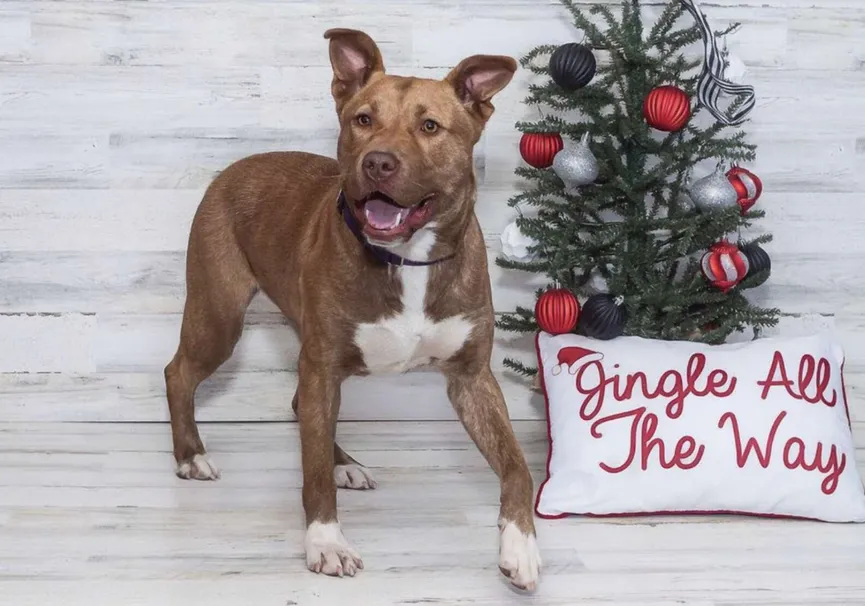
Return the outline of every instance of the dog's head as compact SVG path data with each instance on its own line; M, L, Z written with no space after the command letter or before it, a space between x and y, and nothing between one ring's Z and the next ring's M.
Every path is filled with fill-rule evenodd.
M442 80L387 75L376 43L364 32L346 29L331 29L326 32L333 71L332 92L341 127L337 155L343 177L343 189L369 240L381 245L397 245L432 221L441 226L465 223L473 203L466 195L474 185L473 149L494 109L490 100L510 82L517 67L515 60L507 56L477 55L464 59Z

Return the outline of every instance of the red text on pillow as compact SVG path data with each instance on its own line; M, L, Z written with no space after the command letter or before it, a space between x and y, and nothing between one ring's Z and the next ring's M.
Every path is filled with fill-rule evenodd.
M838 452L837 445L830 445L824 462L824 445L821 441L817 443L813 456L806 460L806 445L802 439L794 436L786 440L782 454L782 460L785 467L791 470L799 468L808 471L818 471L825 475L821 488L822 492L827 495L834 493L841 475L846 467L846 454ZM783 420L787 415L786 411L781 411L775 419L765 443L762 448L756 438L750 438L743 444L738 421L734 412L723 413L717 427L722 428L729 423L732 428L736 449L737 466L744 468L748 463L753 451L756 464L767 470L772 462L776 434Z
M718 368L707 371L706 354L696 352L690 356L684 372L674 369L665 370L656 381L651 381L643 371L608 375L602 354L580 347L567 347L559 351L558 360L560 367L567 367L574 378L577 393L584 398L579 404L579 418L589 423L590 435L597 440L603 438L602 427L606 424L627 419L630 423L628 448L622 463L599 462L600 468L609 473L622 473L638 461L641 469L647 470L651 459L655 457L662 468L688 470L698 466L703 458L706 446L690 435L684 435L671 445L655 435L661 418L672 420L679 418L689 397L722 399L730 397L737 388L737 378ZM808 353L800 357L796 381L790 380L783 355L776 351L764 379L756 382L761 391L761 400L766 400L773 388L782 388L795 400L834 407L837 401L837 393L831 389L831 366L825 358L816 359ZM823 443L817 443L812 454L808 454L805 441L795 436L785 441L781 455L781 461L786 468L820 472L824 477L821 488L825 494L833 493L846 466L846 456L834 444L827 448ZM744 468L752 457L757 465L767 469L771 465L777 431L787 413L782 410L777 416L763 445L754 436L743 441L738 420L734 412L722 412L717 426L720 430L730 425L735 446L737 466ZM615 404L630 402L636 394L650 403L658 398L667 400L661 417L644 405L623 410ZM617 372L620 364L612 364L612 369ZM613 412L605 411L610 405L615 407Z
M817 362L811 354L806 354L800 357L796 389L793 388L794 382L788 378L787 371L783 355L780 351L776 351L766 379L757 383L763 387L761 398L766 399L772 387L783 386L791 397L811 403L821 402L830 407L836 406L837 398L837 393L831 389L831 400L825 396L831 380L831 367L828 360L821 357ZM807 390L814 382L814 395L808 395ZM776 378L776 374L780 374L780 378Z

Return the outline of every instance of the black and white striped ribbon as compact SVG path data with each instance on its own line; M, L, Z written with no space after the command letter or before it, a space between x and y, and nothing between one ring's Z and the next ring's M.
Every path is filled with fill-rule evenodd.
M718 48L716 38L708 23L707 19L697 5L696 0L680 0L687 10L692 14L700 27L704 43L704 65L698 84L697 94L699 102L720 122L726 125L738 125L744 122L755 105L755 95L753 86L735 84L723 79L725 66L722 55ZM718 100L721 92L738 97L744 97L744 101L729 118L718 106Z

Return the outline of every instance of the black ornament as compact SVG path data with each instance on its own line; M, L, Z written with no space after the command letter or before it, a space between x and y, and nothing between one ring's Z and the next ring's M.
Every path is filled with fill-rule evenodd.
M749 264L749 276L765 273L759 281L753 284L753 286L758 286L766 282L770 274L771 268L771 261L769 255L759 245L752 243L741 248L742 252L748 260Z
M549 69L552 79L561 87L567 90L575 90L586 86L594 77L596 70L596 60L590 48L582 44L576 43L568 43L560 46L552 53L549 63Z
M577 328L578 333L589 337L604 340L609 340L622 335L624 331L626 320L626 309L623 303L623 298L604 293L591 295L582 307Z

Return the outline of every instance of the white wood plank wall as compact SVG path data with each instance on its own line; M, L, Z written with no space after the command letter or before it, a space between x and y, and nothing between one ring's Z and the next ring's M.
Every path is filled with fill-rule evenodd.
M465 55L482 52L521 55L538 43L560 43L580 38L560 3L550 0L328 0L312 1L242 0L65 1L5 0L0 3L0 338L0 420L166 420L161 370L175 348L183 299L184 250L191 216L209 179L229 162L255 152L285 148L333 153L337 125L328 91L330 74L323 31L332 25L363 28L379 41L390 71L439 77ZM857 0L708 0L701 3L716 30L737 19L745 27L729 40L731 49L746 63L759 100L748 128L759 149L754 169L766 186L760 204L769 211L760 228L774 232L772 281L757 296L787 313L779 332L799 332L834 326L849 352L848 382L855 420L865 422L865 304L865 3ZM289 419L296 340L267 302L257 301L237 353L220 374L202 388L201 420ZM512 172L520 162L514 121L533 115L523 103L528 74L522 72L496 102L498 110L476 152L481 191L477 209L494 259L501 230L513 217L505 201L520 184ZM404 377L353 381L345 393L345 418L453 419L438 376L418 372ZM501 312L531 300L536 281L492 267L495 302ZM541 403L521 382L502 374L513 418L542 418ZM513 350L531 360L530 343L502 334L495 362ZM646 3L657 14L658 2Z

